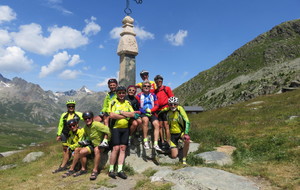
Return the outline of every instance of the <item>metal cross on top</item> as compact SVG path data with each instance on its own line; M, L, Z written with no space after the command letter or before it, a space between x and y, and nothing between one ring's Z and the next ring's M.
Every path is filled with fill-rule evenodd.
M132 12L132 11L129 6L130 4L130 0L126 0L126 8L124 10L125 13L128 17ZM133 0L138 4L142 4L143 0Z

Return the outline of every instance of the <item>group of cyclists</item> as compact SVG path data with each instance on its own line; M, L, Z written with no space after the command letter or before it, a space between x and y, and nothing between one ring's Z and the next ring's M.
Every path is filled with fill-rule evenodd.
M79 112L75 111L76 102L73 100L68 100L66 104L68 111L62 114L59 122L56 140L62 142L63 150L63 159L59 167L53 173L66 171L61 177L75 176L74 177L87 173L86 163L88 155L93 155L94 159L94 166L89 180L95 180L99 173L100 158L105 150L111 150L109 161L109 167L108 176L115 179L117 176L123 179L128 179L123 169L126 154L126 149L130 146L135 133L138 131L142 131L142 143L145 150L152 148L159 152L164 153L169 152L172 159L177 158L179 148L183 148L182 164L186 165L186 157L188 152L190 140L189 134L190 123L186 113L183 107L179 105L179 100L174 95L170 87L163 85L163 77L160 75L156 75L153 82L149 80L149 72L144 70L140 74L143 81L137 84L126 87L118 85L117 79L108 79L108 85L109 91L104 100L101 112L95 116L92 111ZM149 121L153 127L153 143L151 144L148 138L150 132L148 129ZM76 172L75 167L79 161L81 164L81 169ZM85 124L81 129L78 125L79 120L83 120ZM72 163L68 170L67 164L72 155L73 158ZM136 92L140 89L139 93Z

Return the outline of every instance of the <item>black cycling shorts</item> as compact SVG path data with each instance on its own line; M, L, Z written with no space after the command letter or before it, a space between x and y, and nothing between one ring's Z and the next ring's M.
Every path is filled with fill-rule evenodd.
M113 128L112 131L112 135L111 142L112 146L121 145L128 145L129 133L129 128Z
M171 134L171 140L177 147L178 145L178 141L181 137L181 133L177 133L175 134Z
M148 117L150 122L152 123L153 121L158 120L158 119L153 113L150 117L144 114L141 114L141 118L146 117Z
M158 113L158 120L161 121L167 121L167 112L165 111L162 112L161 111L159 115Z

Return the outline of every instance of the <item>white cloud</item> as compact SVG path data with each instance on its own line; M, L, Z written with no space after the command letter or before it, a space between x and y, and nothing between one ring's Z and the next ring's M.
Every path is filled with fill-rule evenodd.
M79 55L76 54L75 56L74 54L68 64L68 66L74 66L79 63L83 61L81 60Z
M16 19L17 14L8 6L0 6L0 24L4 22L8 22L12 20Z
M48 29L50 33L49 37L43 37L42 32L42 27L35 23L30 23L32 24L20 26L20 31L11 33L14 38L15 44L28 51L30 51L39 54L46 55L50 55L59 50L69 48L74 49L88 43L88 38L82 35L80 31L71 28L67 26L59 27L55 26Z
M94 35L98 33L100 30L101 32L101 27L93 21L96 21L96 17L91 17L91 20L87 20L87 18L85 21L87 24L83 30L83 33L86 35Z
M32 67L32 65L33 61L29 59L25 56L25 53L21 48L14 46L10 47L8 47L5 49L0 48L0 70L6 72L14 72L19 73L30 70Z
M58 71L62 69L66 66L69 59L70 59L70 55L65 51L64 52L54 55L52 60L49 65L46 66L42 66L39 75L40 78L46 77L48 75L56 71Z
M113 39L119 39L120 38L120 34L123 30L123 28L121 27L117 27L113 28L110 32L110 37Z
M149 32L144 30L144 27L140 27L136 26L134 28L134 32L136 33L136 37L142 40L154 39L154 34L153 34ZM121 27L117 27L113 28L110 32L110 35L112 39L119 39L121 37L120 34L123 30L123 28Z
M101 49L105 48L104 47L104 45L100 44L99 47Z
M106 69L106 66L103 66L101 69L101 71L106 71L107 67Z
M108 78L103 81L98 83L97 86L99 87L103 87L107 86L107 82L109 78Z
M107 87L107 83L109 79L114 78L118 80L116 81L119 81L118 77L109 77L107 78L106 78L102 81L97 84L98 87ZM119 76L119 71L117 71L116 74L116 76Z
M137 26L138 27L134 27L134 30L136 34L136 37L142 40L154 39L154 34L151 33L144 30L144 27L141 27L141 28Z
M6 45L6 44L10 43L11 39L11 38L9 34L6 30L0 30L0 46Z
M165 37L171 44L175 46L179 46L183 45L184 41L184 40L187 36L188 35L188 31L184 30L180 30L175 34L166 34Z
M59 77L63 79L76 79L79 74L81 74L81 71L73 70L67 70L63 71L62 73L60 73Z
M57 10L61 12L66 15L74 14L72 12L66 9L62 6L61 7L62 1L63 0L48 0L48 3L49 7Z

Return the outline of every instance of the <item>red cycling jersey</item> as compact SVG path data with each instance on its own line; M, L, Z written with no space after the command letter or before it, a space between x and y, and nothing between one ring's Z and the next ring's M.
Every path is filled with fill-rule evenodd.
M174 96L174 95L170 87L162 85L161 87L155 90L155 93L158 99L159 108L158 111L162 110L163 108L168 107L168 98Z

